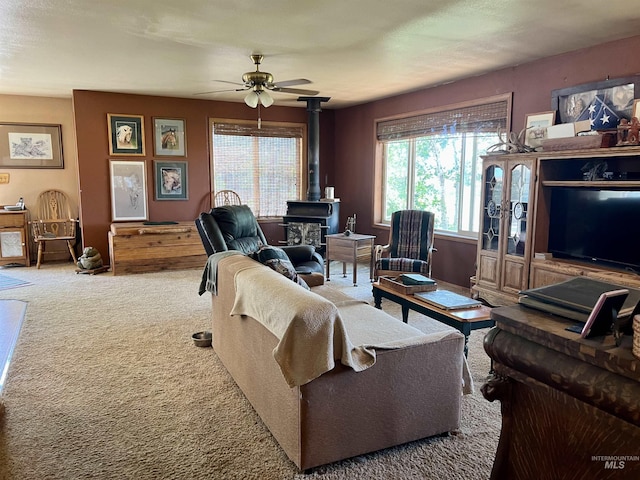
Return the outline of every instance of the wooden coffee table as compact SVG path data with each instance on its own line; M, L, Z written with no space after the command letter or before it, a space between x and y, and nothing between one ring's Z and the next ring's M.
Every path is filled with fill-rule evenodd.
M495 322L490 317L491 308L486 306L471 308L452 310L445 310L422 301L411 295L404 294L376 281L372 286L375 305L380 310L382 298L386 298L400 305L402 310L402 321L408 324L408 318L409 310L413 310L457 329L465 336L464 351L465 356L468 356L468 342L469 336L472 330L490 327L494 326Z

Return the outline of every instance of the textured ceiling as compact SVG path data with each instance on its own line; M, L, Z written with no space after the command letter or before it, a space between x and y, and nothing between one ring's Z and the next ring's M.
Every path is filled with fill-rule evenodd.
M640 11L632 1L504 0L471 1L441 0L272 0L268 1L240 0L1 0L0 5L0 94L70 96L73 89L79 89L235 101L242 101L244 94L233 90L234 86L216 80L240 82L243 73L254 69L248 55L259 52L266 56L260 69L272 73L276 81L307 77L313 84L299 87L320 90L320 95L332 98L327 107L347 106L447 82L634 35L640 33ZM295 95L274 93L276 104L302 106ZM231 91L195 96L199 92L230 89Z

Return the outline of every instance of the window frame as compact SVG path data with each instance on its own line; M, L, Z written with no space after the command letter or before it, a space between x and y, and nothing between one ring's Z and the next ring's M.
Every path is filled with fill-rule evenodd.
M411 112L375 119L373 133L375 144L374 183L374 197L373 202L374 226L380 228L389 228L389 222L384 217L385 211L387 164L385 156L385 145L387 141L378 139L378 127L380 123L395 120L411 119L413 117L428 115L434 115L471 107L480 106L500 102L506 102L505 122L507 131L510 131L512 118L512 92L488 97ZM476 232L436 230L436 234L461 238L476 238ZM409 159L408 172L411 176L415 172L411 168L411 159ZM460 189L458 199L462 200L462 189ZM462 202L458 201L458 209L462 209ZM496 132L496 143L499 141L498 132ZM409 185L413 184L415 180L411 179ZM476 188L482 188L480 183ZM419 138L419 135L412 139ZM460 166L462 172L463 165Z

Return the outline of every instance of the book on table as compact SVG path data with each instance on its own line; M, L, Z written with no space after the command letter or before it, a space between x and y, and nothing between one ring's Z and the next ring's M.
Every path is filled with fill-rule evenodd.
M550 285L521 291L519 302L530 307L545 311L579 321L586 322L594 307L603 293L623 289L630 291L618 313L618 317L626 317L631 315L640 303L640 290L596 280L582 276L578 276L565 281Z
M445 310L452 310L474 308L480 307L482 304L481 302L447 290L436 290L434 291L413 293L415 297L425 302Z
M420 274L401 274L399 278L404 285L435 285L436 281L430 278Z

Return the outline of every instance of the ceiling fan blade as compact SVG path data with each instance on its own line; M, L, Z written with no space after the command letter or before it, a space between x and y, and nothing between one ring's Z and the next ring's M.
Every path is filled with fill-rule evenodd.
M203 92L194 93L193 95L204 95L220 93L238 91L243 91L248 89L246 88L242 88L238 89L231 89L219 90Z
M284 81L279 82L275 82L274 86L277 87L285 87L299 85L308 84L313 83L309 80L300 78L302 79L295 79Z
M319 91L302 89L290 88L282 88L276 87L271 90L273 91L281 93L286 93L302 95L307 95L311 96L319 94Z
M217 79L212 81L217 82L224 83L241 86L245 86L245 84L243 83L230 81L222 80L217 80Z

